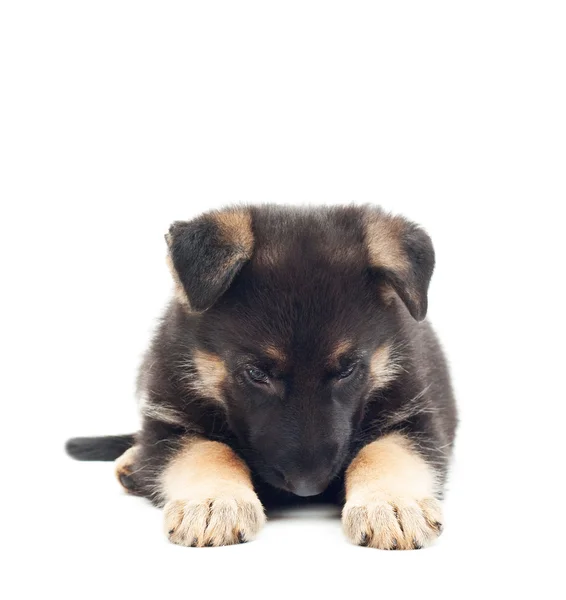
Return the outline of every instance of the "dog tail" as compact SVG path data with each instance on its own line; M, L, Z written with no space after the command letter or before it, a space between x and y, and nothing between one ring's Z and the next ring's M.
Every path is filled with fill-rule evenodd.
M116 459L120 456L135 443L135 434L120 435L95 437L81 437L69 439L66 443L65 447L66 451L72 458L83 461L111 461Z

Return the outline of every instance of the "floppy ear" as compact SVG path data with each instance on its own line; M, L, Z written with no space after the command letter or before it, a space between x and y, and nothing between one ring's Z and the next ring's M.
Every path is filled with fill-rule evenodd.
M434 249L430 238L427 233L416 225L401 217L391 215L380 209L369 209L366 219L366 240L371 267L383 276L388 284L394 289L414 318L419 321L425 318L427 311L427 293L435 262Z
M230 209L205 214L193 220L185 222L178 221L172 224L166 237L169 248L169 263L177 288L177 298L192 310L198 312L207 310L226 291L241 268L251 258L254 242L250 212L245 209Z

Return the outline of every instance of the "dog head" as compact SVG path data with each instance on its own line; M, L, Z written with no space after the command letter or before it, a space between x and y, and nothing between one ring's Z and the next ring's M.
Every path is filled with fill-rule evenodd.
M394 339L408 313L417 321L426 317L427 291L434 264L434 253L428 235L412 223L371 207L349 207L302 209L262 206L209 213L192 221L173 224L167 237L178 299L194 319L193 390L224 405L229 423L251 467L268 483L303 496L321 493L343 465L366 404L375 391L390 384L399 373Z

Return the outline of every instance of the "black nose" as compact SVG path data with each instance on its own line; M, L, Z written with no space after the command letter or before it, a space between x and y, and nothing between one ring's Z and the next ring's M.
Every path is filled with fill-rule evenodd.
M271 468L277 480L276 487L280 487L301 497L314 496L322 493L328 486L333 476L337 462L337 458L339 446L334 442L323 442L317 444L315 450L303 447L295 448L291 451L279 456L277 462L277 468Z
M327 482L318 482L315 480L308 478L297 478L291 480L287 479L287 484L289 491L299 496L304 497L312 496L320 494L327 488Z

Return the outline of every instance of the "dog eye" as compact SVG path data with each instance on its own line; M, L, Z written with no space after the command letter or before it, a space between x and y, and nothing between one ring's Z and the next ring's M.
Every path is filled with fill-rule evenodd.
M341 380L349 377L353 374L355 370L357 365L354 363L349 366L337 375L337 379Z
M259 369L255 367L246 367L246 373L249 379L256 383L266 384L270 381L268 375Z

